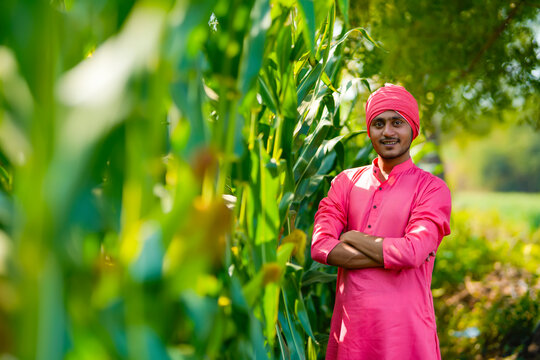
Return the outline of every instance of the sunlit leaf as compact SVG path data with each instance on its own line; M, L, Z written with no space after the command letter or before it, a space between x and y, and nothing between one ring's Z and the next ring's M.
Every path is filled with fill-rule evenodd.
M315 36L316 29L315 18L315 8L313 0L299 0L298 3L302 12L303 16L304 30L304 36L308 45L311 49L312 54L316 53L315 52L315 43L316 45Z

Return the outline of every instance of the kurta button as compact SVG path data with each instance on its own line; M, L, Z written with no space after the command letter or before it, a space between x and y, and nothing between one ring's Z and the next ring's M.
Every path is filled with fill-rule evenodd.
M368 225L368 228L371 228L371 225Z
M382 190L382 187L379 187L379 190Z
M375 209L378 207L375 205L372 207Z

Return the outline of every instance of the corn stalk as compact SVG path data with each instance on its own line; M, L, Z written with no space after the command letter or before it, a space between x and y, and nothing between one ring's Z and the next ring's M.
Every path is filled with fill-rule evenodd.
M0 352L26 358L108 359L117 358L149 359L252 358L314 359L323 351L321 335L327 332L332 293L323 285L336 277L312 264L307 247L315 209L333 174L345 166L346 143L360 132L345 132L340 107L345 86L341 80L347 31L347 1L226 0L188 1L6 1L0 7L3 45L0 49L0 170L1 244L6 248L0 281L0 316L11 325L0 328ZM361 145L354 148L356 165L367 161L370 149ZM317 318L321 308L325 309L325 318Z

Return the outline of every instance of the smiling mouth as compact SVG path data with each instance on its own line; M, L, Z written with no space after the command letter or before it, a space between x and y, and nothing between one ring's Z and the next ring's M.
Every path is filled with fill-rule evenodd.
M380 142L384 145L395 145L400 141L396 140L381 140Z

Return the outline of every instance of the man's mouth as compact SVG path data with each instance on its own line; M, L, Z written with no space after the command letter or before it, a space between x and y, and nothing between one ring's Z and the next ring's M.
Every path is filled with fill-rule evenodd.
M393 140L381 140L381 143L384 145L394 145L398 143L400 141L396 139L391 139Z

